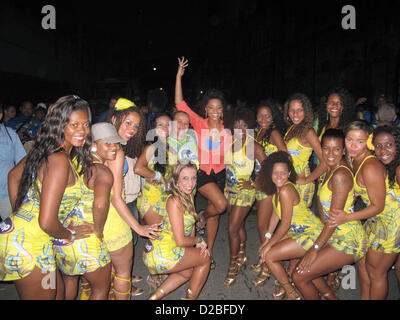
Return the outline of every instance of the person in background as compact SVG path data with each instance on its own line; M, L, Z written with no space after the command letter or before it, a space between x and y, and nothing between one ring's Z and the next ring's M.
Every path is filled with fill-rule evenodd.
M41 102L42 103L38 103L35 109L34 114L37 119L42 122L43 121L44 121L47 111L47 107L45 103Z
M148 91L147 100L148 112L147 116L147 120L146 124L148 129L150 128L151 122L154 115L158 113L165 113L166 111L168 100L167 96L164 90L160 90L160 88L158 88Z
M11 212L11 205L9 199L7 177L9 172L21 159L25 157L26 152L18 136L14 130L8 127L4 124L3 117L3 110L4 109L0 108L0 169L0 222L8 217Z
M395 122L397 118L396 107L392 104L384 102L378 105L378 109L375 116L377 122L377 126L391 126Z
M15 106L10 104L6 105L4 105L2 106L3 114L3 119L2 121L4 125L7 125L8 121L9 121L17 116L16 115L17 111Z
M118 94L112 95L109 101L108 109L102 112L99 116L96 122L103 122L105 119L108 113L113 111L112 110L114 109L115 105L117 102L120 97L121 99L121 95Z
M21 105L19 109L20 115L8 121L7 125L15 130L19 136L23 145L27 142L34 140L39 129L41 124L41 121L33 116L33 104L29 101L24 101Z

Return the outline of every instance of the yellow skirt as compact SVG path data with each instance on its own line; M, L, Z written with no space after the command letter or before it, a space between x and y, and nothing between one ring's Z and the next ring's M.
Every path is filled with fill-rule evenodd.
M109 252L113 252L122 248L129 244L130 241L132 241L132 232L130 227L121 217L115 208L111 203L107 219L105 224L103 233L104 237L104 243Z

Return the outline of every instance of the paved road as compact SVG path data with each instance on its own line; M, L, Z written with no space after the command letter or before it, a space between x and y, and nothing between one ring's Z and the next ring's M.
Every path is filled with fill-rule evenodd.
M249 267L237 277L237 281L232 288L226 288L223 283L227 270L229 262L229 248L227 230L228 215L225 212L220 219L220 227L217 236L214 251L214 257L217 264L216 270L210 271L208 279L198 300L272 300L272 295L274 288L274 280L272 276L264 287L257 288L252 285L252 281L256 275ZM246 227L248 238L246 252L250 259L250 263L255 263L258 257L257 252L259 244L256 223L256 214L252 211L249 215L246 222ZM140 238L136 247L134 263L134 274L139 275L145 278L148 273L141 259L145 240ZM0 282L0 300L13 300L18 299L14 285L11 283ZM338 292L339 298L345 300L359 300L359 284L357 280L355 285L355 289L346 289L340 288ZM389 273L389 287L388 300L396 300L400 297L393 269ZM165 297L164 300L176 300L185 296L186 284L174 292ZM145 300L149 295L149 290L144 280L136 285L145 290L144 294L133 299L137 300Z

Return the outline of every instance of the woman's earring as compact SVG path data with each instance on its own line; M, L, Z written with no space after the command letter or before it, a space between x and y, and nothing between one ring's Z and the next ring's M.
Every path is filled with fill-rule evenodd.
M326 120L329 120L329 113L327 111L326 116Z

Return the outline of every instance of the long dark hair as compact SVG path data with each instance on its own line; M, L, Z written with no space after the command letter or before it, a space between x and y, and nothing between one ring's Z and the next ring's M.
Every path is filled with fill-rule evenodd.
M267 158L262 162L261 168L257 176L256 183L256 189L261 191L269 195L273 195L278 191L275 184L272 180L272 174L273 168L276 163L282 163L286 164L288 169L290 173L288 180L289 181L295 184L297 179L297 175L294 169L291 159L290 155L284 151L280 151L273 153Z
M55 103L50 106L44 121L43 121L35 139L34 146L27 156L19 187L16 201L15 210L19 208L30 187L33 186L39 195L40 191L37 185L37 173L44 162L47 162L49 156L56 153L65 151L62 147L65 137L65 129L69 122L71 114L76 111L81 110L86 112L91 123L91 114L88 102L74 95L70 95L59 98ZM70 159L76 159L77 166L80 175L87 172L90 168L91 158L90 150L91 142L91 137L88 135L82 147L74 147L69 155Z
M279 102L272 99L266 99L260 101L257 106L257 111L256 113L257 115L261 107L268 107L271 111L272 117L272 121L273 121L261 140L267 142L265 143L269 143L269 141L271 134L273 130L276 130L282 135L280 136L284 136L287 130L287 126L283 119L282 114L279 110L278 108Z
M309 99L305 94L301 93L295 93L285 102L284 107L284 116L289 126L293 124L289 116L289 109L291 101L297 100L301 102L304 113L304 118L302 122L289 132L285 139L287 141L294 137L302 137L307 133L309 129L313 128L314 115L313 113L311 101Z
M385 167L388 173L388 175L389 185L392 189L395 182L396 176L396 170L397 168L400 164L400 129L396 127L386 126L382 126L376 128L373 133L373 141L374 143L376 137L380 134L382 133L386 133L392 135L395 141L396 151L395 157L394 157L393 161L388 164L384 164Z
M143 150L145 145L146 137L146 124L144 116L142 111L136 106L131 107L123 110L118 110L113 108L106 114L105 121L113 124L118 132L119 129L128 114L134 112L138 114L140 118L139 128L136 134L128 141L126 145L122 145L122 149L125 155L133 159L139 157Z

